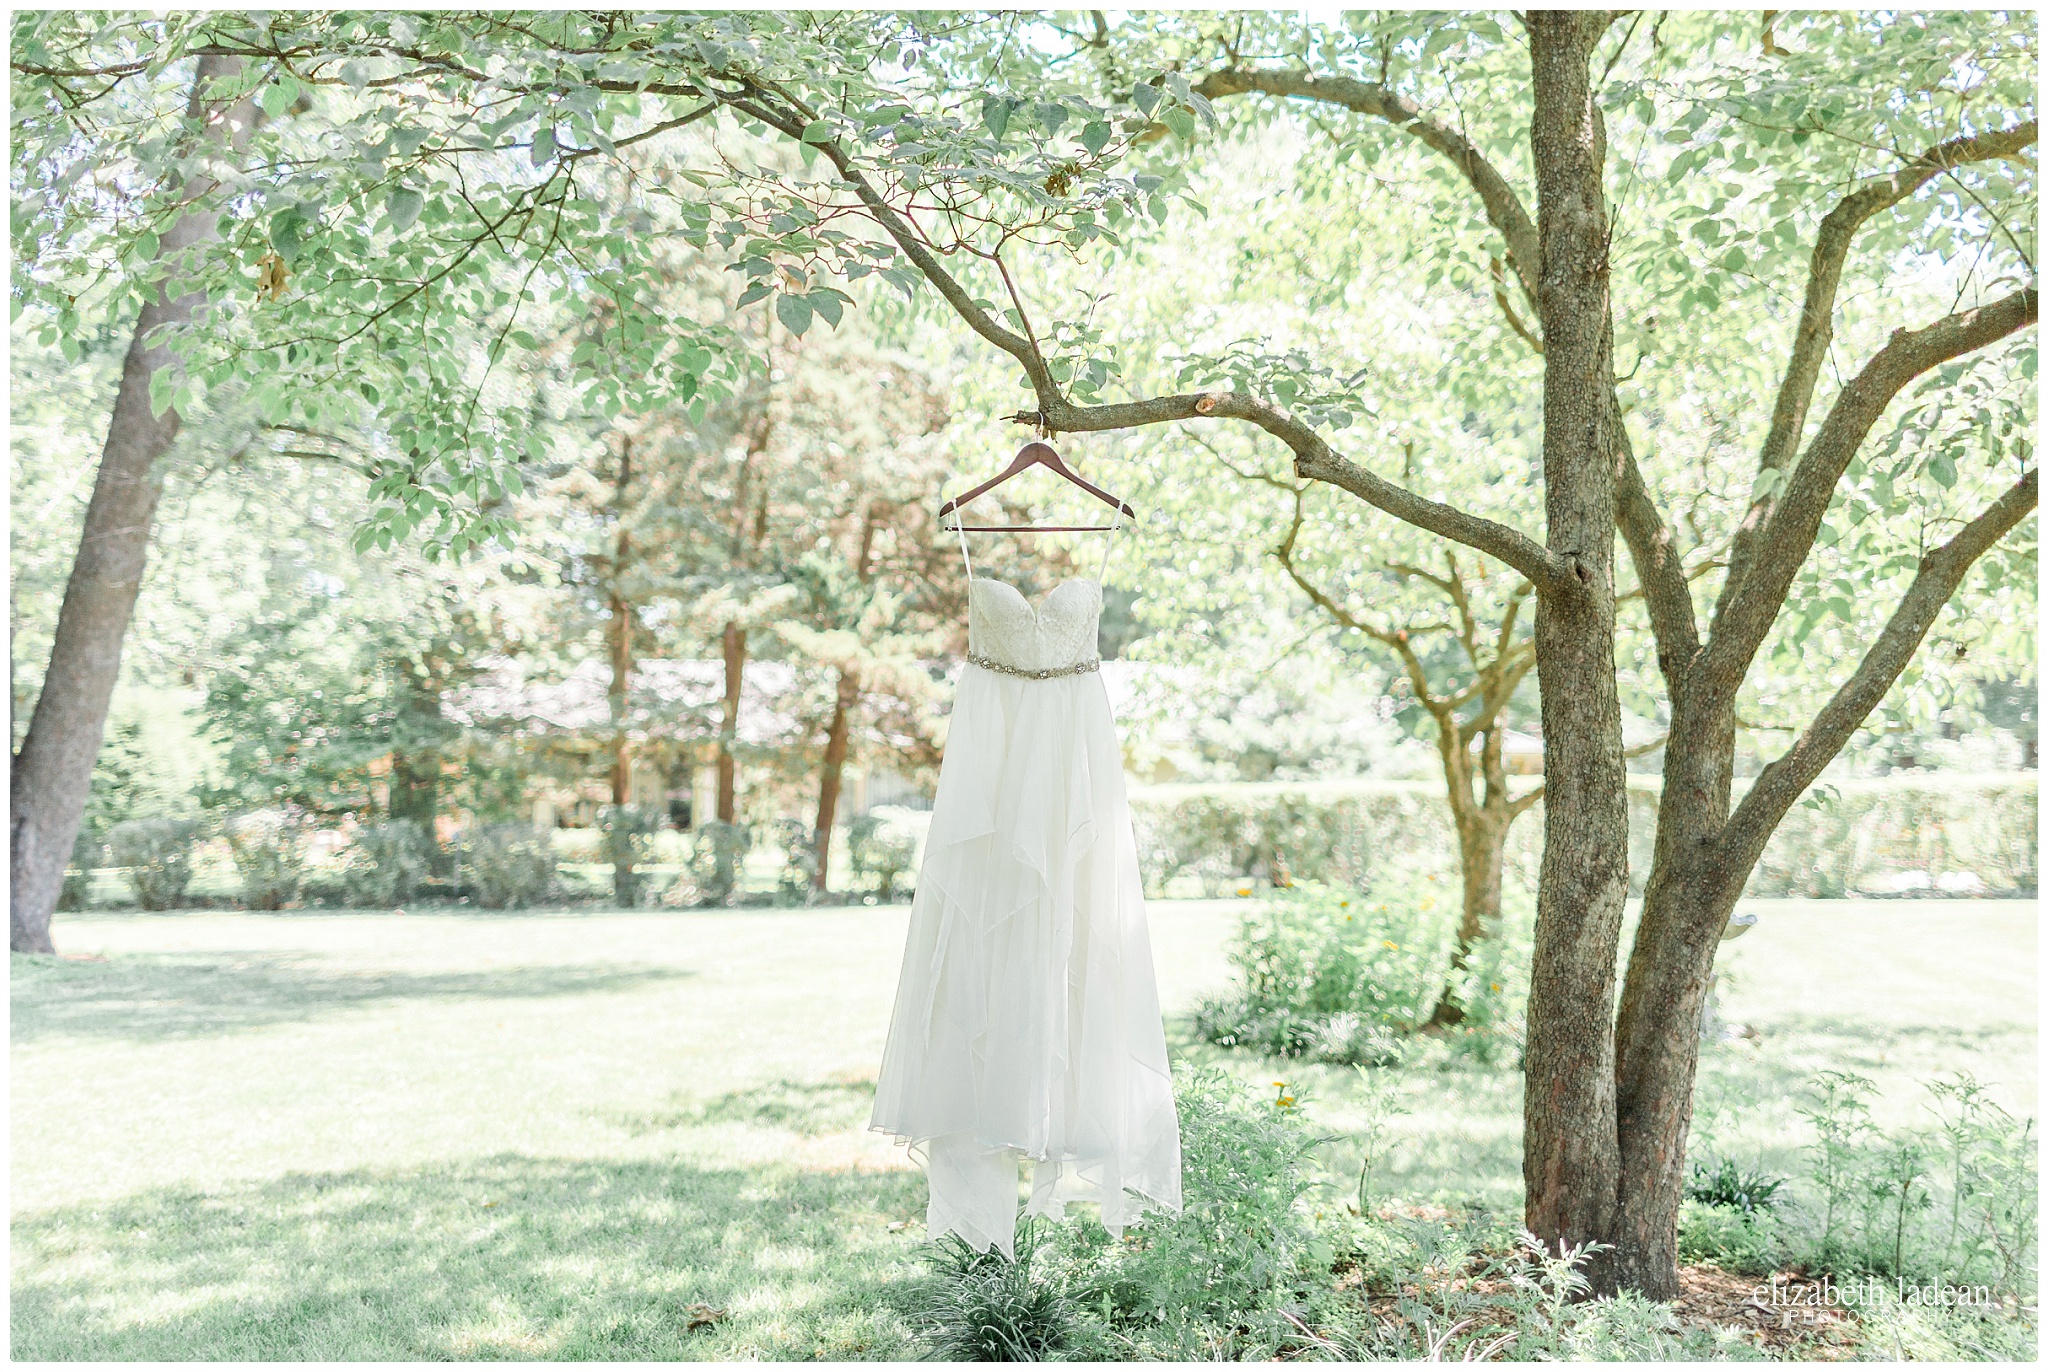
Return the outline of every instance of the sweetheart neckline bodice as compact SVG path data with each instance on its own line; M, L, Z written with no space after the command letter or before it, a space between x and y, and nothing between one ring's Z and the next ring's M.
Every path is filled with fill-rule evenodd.
M1064 579L1047 590L1035 600L1014 584L988 576L973 577L969 585L989 585L1000 586L1012 592L1034 609L1042 607L1051 597L1070 585L1089 585L1100 589L1100 581L1091 577L1072 577Z
M970 583L969 614L969 654L1025 672L1068 668L1096 658L1098 620L1102 602L1102 586L1096 578L1076 577L1060 581L1035 601L1013 584L990 577L975 577ZM975 585L1000 586L1010 594L1006 598L971 593ZM1074 586L1090 588L1094 594L1080 597L1062 594Z

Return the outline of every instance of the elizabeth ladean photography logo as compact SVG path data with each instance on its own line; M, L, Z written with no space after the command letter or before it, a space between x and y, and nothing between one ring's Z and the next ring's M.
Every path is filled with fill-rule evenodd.
M1751 1299L1777 1307L1854 1307L1876 1304L1888 1297L1896 1304L1919 1306L1990 1306L1996 1303L1990 1286L1960 1286L1944 1283L1913 1284L1900 1277L1890 1282L1874 1275L1839 1284L1825 1275L1815 1284L1788 1285L1775 1277L1768 1286L1755 1287Z

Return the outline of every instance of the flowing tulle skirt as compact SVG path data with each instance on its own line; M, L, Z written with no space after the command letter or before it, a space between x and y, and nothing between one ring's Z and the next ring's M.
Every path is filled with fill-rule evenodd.
M1178 1211L1181 1198L1178 1130L1117 736L1099 674L1029 681L968 666L960 680L870 1128L889 1132L923 1161L930 1185L928 1234L958 1233L978 1250L1012 1251L1021 1164L1031 1164L1029 1214L1060 1215L1068 1199L1097 1200L1112 1234L1146 1205Z

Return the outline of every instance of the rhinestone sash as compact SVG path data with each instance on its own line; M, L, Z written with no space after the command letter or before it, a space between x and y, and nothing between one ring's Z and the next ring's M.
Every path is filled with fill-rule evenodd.
M1025 669L998 662L988 658L970 653L965 657L968 663L991 671L1032 680L1044 680L1084 674L1097 671L1100 664L1099 659L1092 659L1064 667L1040 669Z

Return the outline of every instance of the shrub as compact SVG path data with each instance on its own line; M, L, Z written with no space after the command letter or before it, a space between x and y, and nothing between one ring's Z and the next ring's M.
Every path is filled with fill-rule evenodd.
M622 906L633 907L642 904L645 890L644 874L637 869L652 864L655 858L655 837L665 818L664 810L650 806L614 805L603 807L598 818L603 837L604 860L613 866L613 896Z
M1707 1205L1737 1210L1746 1216L1773 1208L1786 1179L1770 1176L1760 1171L1743 1172L1733 1159L1725 1158L1711 1168L1705 1160L1695 1160L1692 1165L1692 1177L1686 1192L1688 1198Z
M1789 1255L1782 1227L1775 1215L1768 1211L1749 1212L1689 1199L1682 1204L1678 1233L1678 1249L1681 1262L1707 1261L1738 1274L1768 1274L1779 1269Z
M554 851L548 835L525 824L511 823L476 827L466 837L463 855L475 904L486 909L525 908L544 903L554 895L556 870Z
M689 867L690 874L703 902L708 905L723 905L730 901L738 888L746 855L751 851L753 840L751 829L746 826L712 820L696 827Z
M777 897L782 903L801 903L811 897L816 869L816 837L814 828L798 819L782 818L775 822L776 841L784 859L777 880Z
M174 908L183 901L192 878L192 862L199 825L190 819L158 818L125 821L112 827L108 835L108 851L114 866L126 868L139 905L146 910L158 911Z
M1064 1288L1087 1317L1075 1336L1097 1356L1181 1359L1217 1357L1249 1346L1270 1348L1287 1327L1279 1307L1298 1286L1304 1259L1316 1248L1316 1234L1298 1202L1310 1185L1310 1156L1317 1140L1307 1131L1294 1098L1262 1095L1220 1069L1175 1064L1182 1157L1183 1208L1177 1215L1148 1210L1118 1243L1094 1220L1065 1226L1060 1232Z
M1228 955L1237 973L1234 989L1198 1004L1194 1019L1197 1036L1220 1045L1327 1062L1385 1063L1401 1052L1397 1036L1426 1022L1448 978L1460 895L1432 875L1416 876L1412 870L1388 872L1367 894L1307 882L1278 891L1242 920ZM1457 1038L1474 1044L1509 1033L1525 996L1526 941L1521 936L1524 900L1518 894L1502 929L1476 949L1459 990L1468 1014Z
M877 897L885 902L894 899L896 882L914 863L917 845L916 835L884 815L872 813L854 818L848 829L849 862L856 881L873 881Z
M1146 892L1157 897L1176 879L1192 881L1210 895L1245 889L1259 876L1361 887L1384 861L1429 858L1451 871L1456 863L1456 839L1441 784L1432 780L1312 783L1240 783L1133 788L1131 806ZM1905 774L1821 786L1781 821L1746 889L1751 896L1833 897L1854 894L1893 894L1915 886L1938 891L1944 881L1976 881L1984 891L2030 893L2038 888L2038 779L2032 774L1977 776ZM1633 890L1638 895L1649 868L1660 789L1656 777L1630 776L1628 802ZM1531 813L1511 829L1508 851L1510 871L1532 879L1540 848L1541 814Z
M74 844L71 859L65 871L56 906L59 911L79 911L87 908L95 871L102 863L104 844L96 829L89 823L82 823Z
M295 818L279 810L259 811L229 820L224 827L229 850L241 884L241 900L249 909L278 910L298 896L305 866L305 833Z
M358 827L350 845L342 882L350 906L378 908L397 906L413 898L430 874L436 846L423 825L415 820L394 820Z

